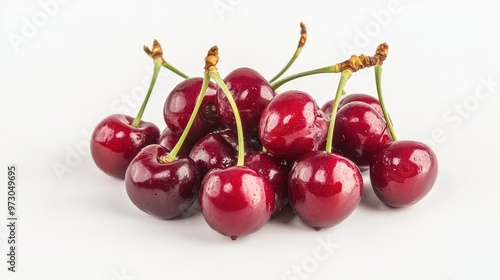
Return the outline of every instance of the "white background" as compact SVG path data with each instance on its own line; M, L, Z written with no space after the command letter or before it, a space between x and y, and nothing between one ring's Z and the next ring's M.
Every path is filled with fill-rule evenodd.
M158 279L434 279L438 280L499 279L500 247L500 187L498 183L500 79L500 20L497 1L471 1L467 2L391 0L369 1L275 1L217 0L195 1L38 1L0 1L0 86L1 100L0 181L5 182L7 164L18 164L18 182L18 273L8 272L6 261L6 185L0 191L1 279L141 280ZM437 182L427 197L409 209L391 210L376 200L367 179L365 197L353 214L338 226L317 232L307 227L296 217L286 215L267 224L262 230L234 242L209 228L200 213L170 222L154 219L135 208L126 195L123 182L106 176L95 167L88 150L88 136L99 121L112 113L128 111L134 117L151 74L152 62L142 51L142 45L151 45L154 38L162 43L166 60L193 77L202 75L205 53L215 43L220 49L219 70L223 76L238 67L249 66L270 78L287 62L297 43L300 21L307 23L309 38L301 56L287 74L329 65L346 59L352 52L372 54L379 43L388 42L390 49L384 68L384 90L387 104L400 139L411 139L429 142L438 154L440 170ZM163 69L143 118L163 128L162 107L167 94L182 79ZM333 97L339 75L321 75L286 84L282 89L299 89L309 92L321 104ZM372 69L368 69L353 75L346 88L348 92L376 93Z

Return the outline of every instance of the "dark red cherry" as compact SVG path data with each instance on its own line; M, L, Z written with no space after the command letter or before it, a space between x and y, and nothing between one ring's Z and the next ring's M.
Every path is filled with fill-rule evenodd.
M197 77L185 80L180 83L171 91L166 100L164 106L164 120L170 130L175 134L180 136L184 130L192 113L203 82L202 78ZM210 83L205 94L201 107L186 138L188 142L194 142L208 133L221 127L221 123L215 105L215 97L217 90L216 84Z
M337 150L340 154L350 159L361 168L367 168L371 162L375 153L382 149L388 143L393 142L386 124L382 116L377 113L374 108L363 102L353 101L343 106L337 113L335 121L335 132L333 135L333 148Z
M126 189L128 195L132 202L141 210L153 216L164 219L168 219L176 217L180 215L192 205L196 198L199 190L201 180L199 174L196 164L190 159L185 157L181 157L170 163L164 163L160 157L168 155L168 150L159 145L155 144L145 148L136 156L127 169L125 181Z
M256 171L267 179L270 183L275 193L275 209L273 214L277 214L286 204L288 200L287 194L288 190L288 173L290 168L284 160L280 160L272 156L268 153L265 153L261 151L254 151L246 154L245 158L244 165Z
M223 169L235 165L237 161L238 149L238 142L236 133L229 129L225 129L223 130L210 133L200 139L196 143L191 149L189 156L197 165L202 177L212 169L217 168ZM246 145L245 150L247 152L252 150L250 146Z
M328 125L327 118L317 105L315 101L311 96L304 92L298 91L287 91L276 96L263 110L260 121L259 134L262 144L268 151L278 158L289 160L294 160L307 152L325 148Z
M436 180L438 172L438 166L437 157L430 147L422 143L415 141L395 141L385 146L380 152L375 155L374 160L370 168L370 180L376 195L381 201L390 206L395 207L403 207L413 205L422 199L432 188Z
M339 103L339 109L348 103L356 101L363 102L373 107L377 113L379 113L383 118L383 112L379 102L378 99L370 95L366 94L358 93L354 93L356 94L349 94L342 98L340 102ZM330 118L333 105L333 100L330 100L323 105L321 109Z
M179 140L180 136L174 134L167 126L160 135L158 142L158 144L164 147L169 151L171 151L177 143ZM187 157L194 143L187 141L189 139L186 139L183 143L181 148L177 154L177 156L182 157Z
M159 135L159 128L154 124L149 122L141 121L138 127L131 126L135 118L121 114L116 114L107 117L98 124L94 130L91 138L90 145L91 154L94 161L99 168L108 175L118 178L124 178L127 167L134 157L138 154L140 150L148 145L157 143Z
M289 195L290 203L293 208L295 213L307 224L316 229L326 228L334 226L346 219L354 210L359 203L363 193L363 184L362 177L358 168L353 162L348 159L341 156L323 151L315 151L307 154L296 161L290 172L289 179Z
M238 237L244 236L254 232L263 227L270 218L275 208L275 195L273 189L268 181L261 175L255 171L247 167L241 166L236 166L225 169L214 169L206 175L202 182L199 197L201 209L204 217L209 226L223 235L231 237L234 240Z
M260 116L263 109L276 94L271 86L264 77L254 70L249 68L238 68L226 76L224 80L228 88L234 99L240 115L244 132L249 133L257 132ZM216 107L223 124L236 131L236 124L234 115L230 103L223 92L219 87L216 97Z

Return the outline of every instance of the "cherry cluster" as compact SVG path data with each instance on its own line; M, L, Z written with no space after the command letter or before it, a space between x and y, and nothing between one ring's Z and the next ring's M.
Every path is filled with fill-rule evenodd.
M206 222L216 231L233 239L257 231L288 204L305 223L317 230L337 225L349 216L360 202L364 188L361 172L369 170L371 184L376 195L384 203L392 207L405 207L416 203L430 191L436 180L438 169L436 154L426 145L416 141L397 141L390 117L385 109L381 86L382 65L388 54L388 44L380 44L374 56L353 55L346 61L325 67L299 73L279 79L300 54L307 37L305 26L301 22L301 35L297 49L287 65L273 79L267 80L255 70L248 68L238 68L222 79L216 66L219 60L218 47L212 47L205 58L205 69L203 77L190 78L164 60L161 45L155 40L151 50L145 46L144 51L154 60L154 72L150 87L136 118L124 115L111 115L97 125L91 139L91 154L97 166L108 175L124 179L128 196L139 209L162 220L181 216L197 199ZM276 89L290 80L318 73L340 73L340 79L334 99L320 108L312 96L303 91L293 90L277 93ZM166 127L161 134L157 125L140 120L162 66L184 78L170 93L166 99L163 112ZM374 67L378 99L366 94L346 94L343 88L353 73L368 67Z

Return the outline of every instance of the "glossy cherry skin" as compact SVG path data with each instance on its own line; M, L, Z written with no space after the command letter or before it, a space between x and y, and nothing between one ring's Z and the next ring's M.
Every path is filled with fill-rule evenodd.
M231 237L234 241L237 237L245 236L258 230L263 227L270 218L275 208L275 195L273 189L268 181L261 175L255 171L247 167L241 166L234 166L226 169L215 169L209 172L205 177L202 182L199 196L201 209L204 217L209 226L223 235Z
M345 105L351 102L357 101L366 103L374 108L376 112L380 114L380 116L383 116L383 112L379 102L378 99L370 95L366 94L358 93L354 93L356 94L349 94L342 98L340 102L339 103L339 109ZM333 100L331 100L327 102L321 108L324 113L330 118L331 114L333 106Z
M191 150L189 156L197 165L202 177L211 170L215 168L223 169L235 165L237 161L238 149L237 137L236 133L229 129L226 129L210 133L198 140ZM253 150L248 143L245 143L245 153Z
M162 132L159 137L158 142L158 144L164 147L168 150L171 151L177 143L179 140L180 136L174 134L167 126ZM189 141L189 139L186 139L183 143L181 148L177 154L178 157L186 157L188 156L191 149L194 144Z
M326 117L317 105L315 101L311 96L304 92L294 90L281 93L274 98L264 109L261 116L259 130L259 135L263 146L276 157L288 160L294 160L307 152L325 148L326 138L328 127L328 122Z
M274 90L265 78L253 69L247 68L238 68L226 76L224 80L237 105L245 134L257 132L261 113L264 107L274 98L275 94ZM236 124L233 111L230 104L223 91L219 87L216 97L216 107L222 122L228 127L236 131Z
M253 151L246 154L245 158L244 165L256 171L267 179L271 185L275 193L275 208L273 215L277 214L286 204L288 201L287 192L288 194L288 173L290 169L284 160L280 160L272 156L268 153L265 153L261 151Z
M404 207L412 205L421 200L432 188L436 180L438 173L438 162L435 154L430 147L422 143L415 141L396 141L387 145L379 153L375 155L373 163L370 168L370 178L372 186L378 198L387 205L394 207Z
M116 114L107 117L100 122L93 131L90 142L90 148L92 157L95 163L102 171L111 176L122 179L124 178L126 170L129 164L142 148L148 145L157 143L159 135L159 128L154 124L149 122L141 121L138 127L132 127L133 117L121 114Z
M125 180L126 190L129 197L137 208L153 216L163 219L168 219L176 217L180 215L192 205L198 194L201 180L199 174L196 164L190 159L186 157L178 158L174 161L169 163L164 163L160 161L160 157L168 154L168 150L159 145L155 144L143 149L130 164L127 170Z
M361 168L367 168L372 161L374 154L380 150L388 143L393 142L384 119L372 107L365 103L357 101L352 101L338 110L335 121L335 130L333 136L333 147L342 155L350 159Z
M184 130L192 113L204 79L197 77L187 79L178 84L169 94L164 105L164 120L170 130L176 135L180 136ZM210 83L203 99L202 104L190 130L186 139L193 143L204 135L221 127L221 123L215 105L215 99L217 88L214 83Z
M357 166L350 160L341 156L323 151L316 151L308 153L296 161L289 174L289 195L290 203L293 208L295 213L308 225L318 230L322 228L332 227L338 224L347 218L354 210L359 203L363 193L363 183L361 174Z

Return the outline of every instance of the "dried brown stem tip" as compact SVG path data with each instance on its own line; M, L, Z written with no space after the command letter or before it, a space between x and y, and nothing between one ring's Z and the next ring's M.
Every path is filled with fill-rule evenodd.
M374 56L367 56L363 54L359 56L355 55L352 55L351 58L343 62L334 65L334 72L337 73L347 70L351 71L353 73L365 68L370 67L377 65L382 65L388 54L388 47L387 43L381 43L377 48L376 52Z
M300 24L301 30L301 36L298 44L298 48L302 48L305 44L307 39L307 30L305 25L302 21Z
M163 63L165 61L163 58L163 52L161 46L157 40L155 39L153 43L152 52L145 44L143 47L144 50L148 56L154 59L161 59Z
M206 57L205 58L205 66L204 68L206 72L207 73L219 71L218 70L216 66L219 60L218 49L218 47L216 46L212 46L208 52Z

